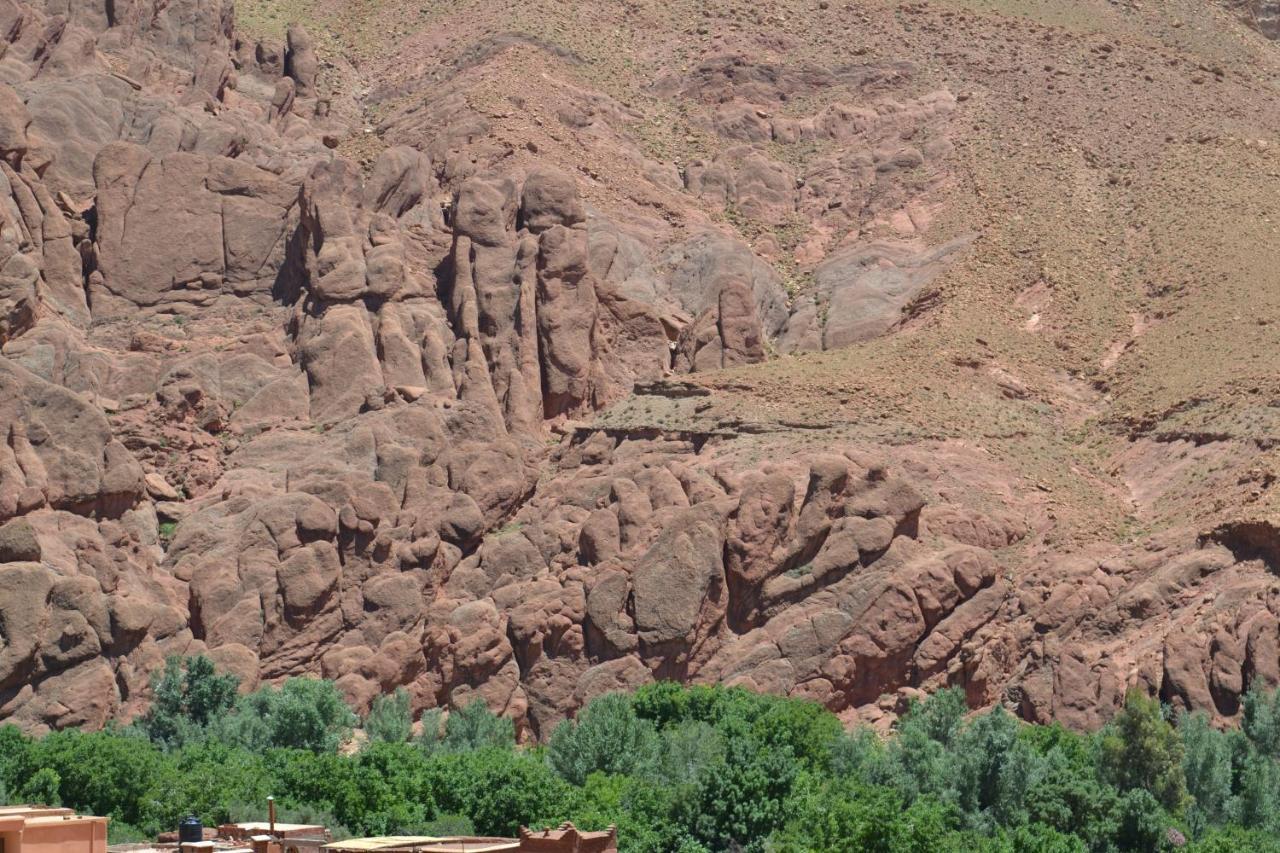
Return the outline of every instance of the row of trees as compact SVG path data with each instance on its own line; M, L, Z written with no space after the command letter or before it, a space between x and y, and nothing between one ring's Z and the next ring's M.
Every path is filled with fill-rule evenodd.
M945 690L912 707L888 739L863 728L847 733L833 715L815 704L719 687L684 687L666 682L596 699L536 748L517 748L511 723L475 703L446 716L427 711L415 730L404 691L380 698L362 722L350 711L331 682L299 678L237 698L235 682L202 658L170 662L156 683L153 709L133 726L94 733L67 731L32 740L11 727L0 728L0 787L12 800L58 803L113 817L113 840L154 835L193 810L208 823L259 817L267 795L277 796L285 819L324 822L341 834L515 834L518 825L552 825L568 819L587 829L617 824L624 851L715 851L1023 851L1030 853L1184 850L1218 853L1280 850L1280 701L1274 693L1249 693L1239 729L1219 731L1201 714L1171 719L1158 703L1135 693L1112 723L1094 735L1022 723L1001 709L968 717L961 692ZM359 751L339 750L359 724L369 739Z

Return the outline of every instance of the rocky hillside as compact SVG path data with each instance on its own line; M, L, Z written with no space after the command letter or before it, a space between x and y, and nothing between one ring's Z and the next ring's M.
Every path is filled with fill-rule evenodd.
M1230 719L1250 683L1280 683L1280 288L1280 50L1276 3L1001 0L626 0L416 0L0 0L0 715L33 730L127 719L146 706L149 677L167 655L207 653L246 686L308 672L335 679L357 707L402 684L419 709L482 699L536 737L597 694L661 678L732 683L818 700L850 719L888 720L922 690L960 684L974 707L1003 703L1026 718L1089 728L1111 716L1130 686Z

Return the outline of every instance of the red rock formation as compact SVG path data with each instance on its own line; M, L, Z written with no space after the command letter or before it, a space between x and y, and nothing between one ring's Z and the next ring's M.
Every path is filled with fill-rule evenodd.
M652 159L631 135L643 114L602 93L577 89L559 106L557 131L609 151L630 195L620 201L591 171L538 152L544 121L531 91L494 113L479 112L486 63L507 50L548 50L530 39L482 40L446 81L422 86L367 133L354 100L327 87L319 43L297 25L281 40L237 41L230 3L0 3L0 455L0 716L33 728L102 724L145 708L149 679L166 655L206 653L249 686L306 672L334 678L357 706L404 684L418 709L482 699L536 736L596 695L662 678L732 683L809 698L870 720L896 711L921 689L962 684L975 705L1005 702L1028 718L1097 726L1136 684L1176 704L1233 716L1248 684L1279 681L1280 601L1275 594L1273 526L1246 519L1199 536L1193 523L1132 543L1051 546L1052 512L1040 484L974 442L843 435L835 422L810 441L811 421L768 422L749 411L699 420L713 393L674 376L758 365L773 353L837 348L884 334L943 269L972 248L971 234L930 246L924 233L949 173L957 97L913 82L906 63L826 68L716 54L653 82L652 93L686 105L716 153L677 165ZM790 298L771 262L812 275L812 287ZM495 123L515 115L531 138L519 149L504 142ZM1026 385L992 365L1008 398L1028 398ZM796 143L820 152L799 165L774 154ZM376 137L375 153L337 154ZM751 236L724 226L734 216L747 219Z

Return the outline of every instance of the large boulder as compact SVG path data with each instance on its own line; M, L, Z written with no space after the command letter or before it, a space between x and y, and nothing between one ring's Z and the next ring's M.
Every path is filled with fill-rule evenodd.
M17 562L40 562L42 553L36 532L25 519L17 518L0 525L0 563Z
M682 331L676 345L674 368L680 372L717 369L761 362L765 357L764 339L751 292L744 282L730 281L722 285L715 305L706 309L699 317Z
M0 157L9 161L11 166L19 166L29 147L28 128L31 122L31 117L24 103L12 87L4 83L0 83Z
M885 333L904 318L904 309L944 270L947 263L972 240L966 236L929 250L905 244L876 244L854 247L833 254L814 270L814 292L799 302L780 339L780 348L786 351L813 349L834 349L870 339Z
M286 50L284 64L285 73L295 81L298 97L313 97L316 93L316 82L319 69L319 61L314 46L313 40L306 28L298 24L291 24L286 31Z
M128 449L114 437L106 416L82 396L50 383L7 360L0 360L0 433L8 437L0 447L0 520L44 506L107 517L119 516L142 499L145 493L143 469Z
M268 301L286 260L287 235L294 217L296 189L267 172L229 158L180 153L157 157L136 144L116 143L102 148L94 163L98 223L96 245L99 274L90 279L95 316L102 318L125 316L139 308L176 309L210 304L224 293Z

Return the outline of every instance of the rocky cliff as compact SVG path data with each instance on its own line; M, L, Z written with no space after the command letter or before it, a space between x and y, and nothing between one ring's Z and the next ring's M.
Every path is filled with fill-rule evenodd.
M1097 726L1133 686L1230 718L1248 684L1280 682L1280 544L1273 514L1275 233L1280 116L1276 49L1220 7L1188 6L1185 19L1132 10L1002 16L957 4L693 3L559 4L378 5L371 13L305 2L283 28L271 3L248 6L240 24L229 0L0 0L0 715L33 729L102 724L146 707L149 677L166 655L207 653L246 686L307 672L335 679L357 707L402 684L418 709L482 699L536 737L594 695L660 678L728 682L815 699L852 717L888 719L922 689L962 684L974 706L1004 703L1029 719Z

